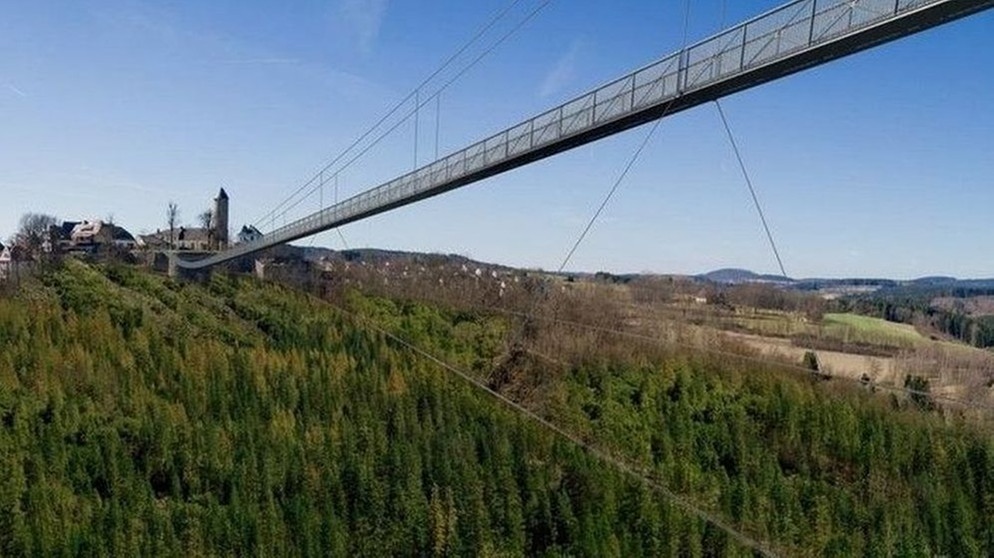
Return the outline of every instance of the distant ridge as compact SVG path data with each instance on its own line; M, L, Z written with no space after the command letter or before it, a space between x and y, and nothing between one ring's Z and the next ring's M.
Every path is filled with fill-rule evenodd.
M724 268L696 276L697 278L717 283L727 284L750 283L767 283L790 284L794 283L793 279L781 275L765 274L758 274L749 270L734 268Z
M722 268L701 274L681 277L722 285L731 285L755 283L776 285L781 287L805 291L838 290L895 294L903 292L920 292L924 291L942 293L958 290L981 291L994 290L994 278L960 279L949 276L929 276L907 280L868 277L832 278L810 278L796 279L776 274L760 274L743 268ZM368 248L337 250L321 247L308 247L288 245L272 251L272 255L280 257L300 258L309 261L341 259L352 262L365 262L373 264L394 261L444 261L453 264L492 269L512 270L516 267L474 260L464 255L414 252ZM572 277L594 279L602 276L624 282L655 274L633 273L615 275L603 272L569 272L564 274Z
M735 268L725 268L694 276L699 280L728 285L752 283L769 283L804 290L814 290L847 287L871 288L888 292L894 292L910 290L947 291L957 289L980 290L994 289L994 279L960 279L949 276L930 276L906 280L900 280L880 278L841 278L837 279L815 278L794 279L780 275L766 274L758 274L750 270Z
M947 276L930 276L928 277L923 277L911 280L909 283L918 286L945 286L959 282L958 278Z

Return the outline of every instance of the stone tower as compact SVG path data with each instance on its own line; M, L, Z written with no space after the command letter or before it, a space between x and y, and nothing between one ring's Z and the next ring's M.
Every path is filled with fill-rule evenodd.
M221 250L226 249L229 243L228 232L229 199L227 194L222 187L215 201L213 225L213 237L216 249Z

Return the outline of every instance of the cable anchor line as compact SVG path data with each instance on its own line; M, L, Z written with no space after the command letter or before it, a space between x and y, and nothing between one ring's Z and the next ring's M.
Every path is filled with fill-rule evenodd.
M344 150L334 157L333 160L320 169L319 173L327 172L356 148L408 102L419 91L424 88L454 62L519 4L523 0L512 0L492 16L490 20L428 76L424 79L404 97L400 100L369 128L365 131ZM292 201L303 191L314 182L316 178L312 177L265 215L254 222L258 225ZM337 176L344 169L340 169L333 174ZM373 143L379 143L379 139Z
M497 400L499 402L569 443L586 452L594 458L654 490L684 511L714 526L745 546L766 557L775 558L779 555L767 544L752 537L736 529L720 517L698 506L686 498L672 491L643 470L586 441L520 403L493 389L469 373L400 336L382 327L370 319L348 310L341 306L333 304L334 307L357 322L366 324L367 327L426 359Z
M780 254L763 210L758 198L752 181L725 115L719 100L716 98L714 102L724 127L725 132L733 150L741 172L744 178L769 243L783 278L787 276Z

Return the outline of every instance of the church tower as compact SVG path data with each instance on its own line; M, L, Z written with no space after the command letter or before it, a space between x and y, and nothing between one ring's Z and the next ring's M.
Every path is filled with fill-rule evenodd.
M223 250L227 248L229 243L228 232L229 198L222 186L215 201L213 225L213 237L216 249Z

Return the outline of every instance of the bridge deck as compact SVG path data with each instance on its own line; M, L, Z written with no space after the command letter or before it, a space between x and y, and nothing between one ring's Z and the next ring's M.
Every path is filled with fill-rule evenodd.
M733 27L539 115L402 176L274 230L254 242L241 244L203 260L177 262L178 266L189 269L204 268L321 232L458 188L596 140L740 91L994 6L994 0L795 0L753 19Z

